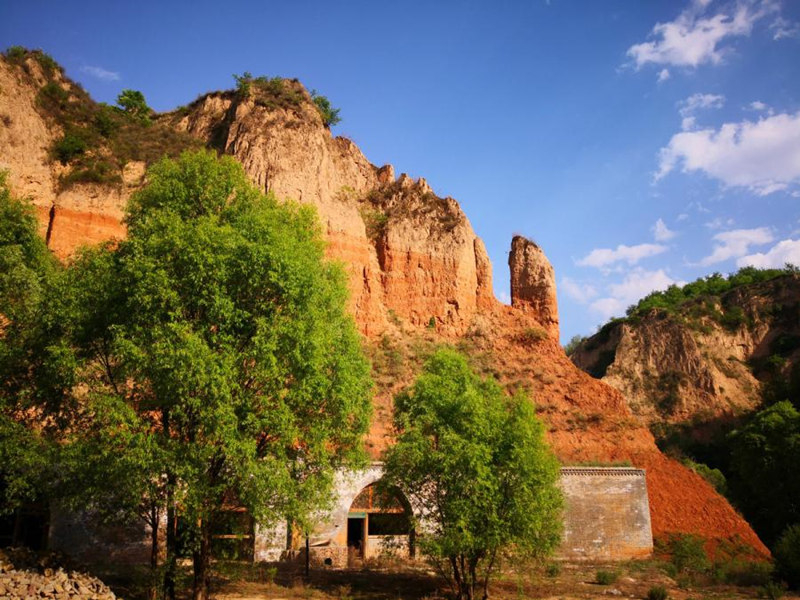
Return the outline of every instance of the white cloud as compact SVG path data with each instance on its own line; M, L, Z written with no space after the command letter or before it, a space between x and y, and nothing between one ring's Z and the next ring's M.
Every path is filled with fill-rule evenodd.
M712 230L717 230L734 225L735 221L733 218L716 217L710 221L704 222L704 226Z
M671 75L669 70L665 68L659 72L657 82L661 83L669 79Z
M716 234L712 238L715 242L712 254L702 259L699 264L705 266L715 264L733 258L738 258L746 255L752 245L760 245L772 242L774 238L769 228L761 227L760 228L732 230Z
M504 290L500 291L495 291L495 294L499 301L507 305L511 305L511 298L508 292Z
M780 16L778 16L769 27L774 31L773 38L775 40L779 40L785 38L791 38L800 36L800 24L791 22Z
M619 300L614 298L606 297L594 301L589 307L590 311L600 316L604 321L614 316L621 316L627 307L624 303Z
M98 66L93 66L85 65L80 68L80 71L103 81L118 81L121 75L117 72L110 71Z
M659 151L659 170L655 177L656 182L680 165L683 172L701 171L728 186L745 187L761 196L786 189L793 184L800 183L800 112L792 115L785 113L770 115L753 122L747 120L737 123L724 123L719 130L705 129L694 131L683 131L673 135L668 145Z
M622 315L626 308L653 291L665 289L671 285L684 283L676 281L670 277L661 269L654 271L649 271L639 268L628 273L622 282L608 286L609 296L597 300L591 303L589 307L591 311L605 318Z
M715 14L705 14L710 1L694 1L673 21L656 24L651 31L650 40L630 47L627 52L637 69L649 63L674 66L695 67L705 63L716 64L721 62L727 49L721 45L728 38L749 35L756 22L779 9L779 4L771 0L743 0L726 10L721 10Z
M785 239L779 242L765 253L757 253L741 257L737 261L737 267L752 266L759 268L782 268L788 263L798 266L800 266L800 240Z
M752 110L759 111L765 111L769 108L768 107L764 102L758 101L752 101L749 106Z
M611 249L601 248L592 250L588 255L575 263L580 266L604 267L614 263L624 261L631 265L636 264L639 260L662 253L667 250L667 247L659 244L641 244L633 246L620 245L615 249Z
M654 239L658 242L664 242L670 240L676 236L676 232L669 229L661 218L659 218L651 229L652 229L654 235Z
M698 110L710 108L720 108L724 105L725 99L722 95L696 93L680 103L679 113L682 117L681 128L684 132L695 128L696 124L696 118L694 115Z
M689 219L689 215L686 213L682 213L678 215L676 219L678 221L683 221Z
M588 284L582 284L566 276L561 279L560 287L569 297L582 304L586 304L588 301L597 296L597 290L592 286Z

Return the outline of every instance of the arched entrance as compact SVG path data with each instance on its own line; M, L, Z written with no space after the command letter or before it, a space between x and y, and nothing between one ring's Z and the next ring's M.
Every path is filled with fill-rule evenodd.
M352 503L348 511L347 530L348 562L352 564L362 560L388 554L406 557L414 555L414 536L409 503L396 487L385 492L376 484L371 484L361 490Z

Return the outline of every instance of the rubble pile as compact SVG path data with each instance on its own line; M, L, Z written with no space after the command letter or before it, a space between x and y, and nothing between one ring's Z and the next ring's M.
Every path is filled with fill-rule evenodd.
M2 549L0 553L0 599L10 598L31 599L80 600L115 600L116 596L102 581L87 574L72 570L66 571L56 555L41 557L25 549Z

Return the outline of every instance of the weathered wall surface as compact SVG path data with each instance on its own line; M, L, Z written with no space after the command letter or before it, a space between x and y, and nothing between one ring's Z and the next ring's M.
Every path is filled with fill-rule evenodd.
M653 543L645 470L630 468L604 468L564 467L561 473L561 484L565 497L564 533L561 547L558 553L562 558L589 560L621 560L647 557L652 553Z
M647 557L653 552L653 542L645 470L632 468L564 467L561 471L561 486L565 495L564 534L562 544L557 553L561 558L591 560L622 560ZM321 557L331 557L331 548L346 546L347 514L354 499L364 488L380 480L383 472L380 463L373 463L368 469L355 473L342 473L337 479L336 499L333 510L320 518L318 528L310 539L312 555L316 563L321 563ZM270 531L256 536L256 560L276 560L285 549L286 530L284 525L282 532ZM370 553L368 544L368 555L380 553L377 543ZM342 566L339 561L334 561L332 566ZM276 541L280 547L272 546Z

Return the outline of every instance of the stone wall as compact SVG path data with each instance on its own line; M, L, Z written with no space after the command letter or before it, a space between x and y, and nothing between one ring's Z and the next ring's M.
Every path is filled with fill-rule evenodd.
M561 558L573 560L620 560L649 557L652 553L653 546L645 470L632 468L566 467L561 470L561 484L565 498L564 533L561 547L558 553Z
M558 557L570 560L622 560L650 556L653 546L645 470L632 468L564 467L561 471L561 486L565 494L564 534ZM110 526L100 527L87 515L76 516L56 511L51 517L50 546L87 562L94 562L103 558L126 563L146 563L149 558L150 533L143 525L126 528ZM380 480L383 473L381 463L374 463L362 471L341 473L336 479L336 497L331 511L319 515L316 528L310 539L312 564L337 568L347 564L347 525L348 511L356 496L366 487ZM254 561L273 561L296 558L303 552L304 539L295 535L294 548L289 548L290 540L285 522L279 522L270 527L255 526ZM375 556L385 551L385 540L380 536L369 536L366 556Z

